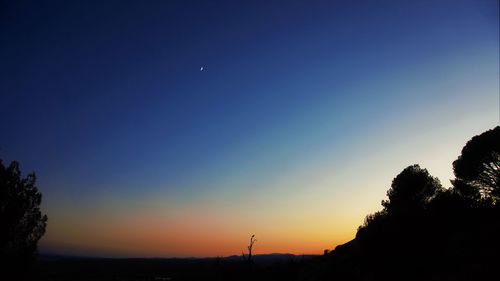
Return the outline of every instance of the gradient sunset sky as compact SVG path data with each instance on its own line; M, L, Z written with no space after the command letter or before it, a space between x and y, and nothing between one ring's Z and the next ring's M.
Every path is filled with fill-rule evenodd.
M49 218L46 235L40 241L40 252L87 256L128 257L215 256L241 254L253 233L258 239L254 249L257 254L277 252L319 254L351 239L367 214L378 211L393 178L408 165L418 163L448 187L453 176L451 165L468 139L499 124L499 4L498 0L442 1L289 1L1 1L0 6L0 157L4 164L17 159L25 174L35 170L43 197L42 208Z

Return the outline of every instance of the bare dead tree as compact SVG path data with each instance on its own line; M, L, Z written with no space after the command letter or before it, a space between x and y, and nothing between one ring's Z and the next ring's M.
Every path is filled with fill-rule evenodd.
M250 242L248 246L247 245L248 252L247 256L246 254L242 252L243 259L249 263L252 263L252 251L254 243L258 240L255 237L255 235L252 235L250 239Z

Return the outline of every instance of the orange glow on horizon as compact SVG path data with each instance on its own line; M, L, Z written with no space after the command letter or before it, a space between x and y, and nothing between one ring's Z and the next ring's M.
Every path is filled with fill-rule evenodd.
M78 253L85 255L129 257L202 257L240 255L246 248L250 236L255 233L257 240L254 250L255 254L281 253L302 254L322 254L324 249L333 249L336 245L344 243L350 240L354 237L356 226L352 227L345 226L340 228L327 227L323 225L313 226L314 222L300 222L294 225L292 220L273 224L265 223L260 226L254 223L234 223L232 217L226 217L226 222L211 216L206 212L198 212L178 217L161 216L150 214L138 214L125 218L108 218L104 216L98 217L92 222L82 220L77 226L73 225L72 229L64 228L65 223L55 224L48 230L47 237L41 241L42 249L58 248L69 254Z

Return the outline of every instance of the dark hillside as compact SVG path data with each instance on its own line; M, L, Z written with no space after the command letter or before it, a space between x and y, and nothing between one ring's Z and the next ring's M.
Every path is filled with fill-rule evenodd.
M453 163L456 179L452 181L453 186L447 189L443 188L438 180L417 165L408 166L393 181L391 187L387 193L388 199L382 202L383 210L367 216L363 225L359 227L355 239L338 247L327 255L316 260L301 274L299 280L490 280L494 276L499 277L497 268L500 257L500 171L500 126L471 139L462 150L462 155Z

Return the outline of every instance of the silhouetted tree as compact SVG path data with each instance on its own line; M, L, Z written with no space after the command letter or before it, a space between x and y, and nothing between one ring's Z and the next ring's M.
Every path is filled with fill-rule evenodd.
M28 175L24 178L22 178L18 163L14 161L6 168L0 159L0 263L8 270L14 271L19 270L28 265L33 261L37 254L37 242L44 235L47 220L47 216L42 214L40 210L41 195L36 186L36 177L34 173Z
M387 212L392 214L399 213L413 212L419 209L423 209L437 193L439 191L443 189L438 179L430 175L428 171L415 164L407 167L398 175L394 178L390 188L387 193L388 199L381 202Z
M500 125L494 128L472 138L463 148L460 156L453 163L453 167L454 173L458 181L454 182L454 186L463 188L465 186L476 187L483 196L492 198L498 200L500 197Z
M252 235L250 239L250 242L248 246L247 245L248 253L246 256L244 253L242 254L244 259L245 260L249 263L252 263L252 251L254 243L258 240L255 237L255 235Z

